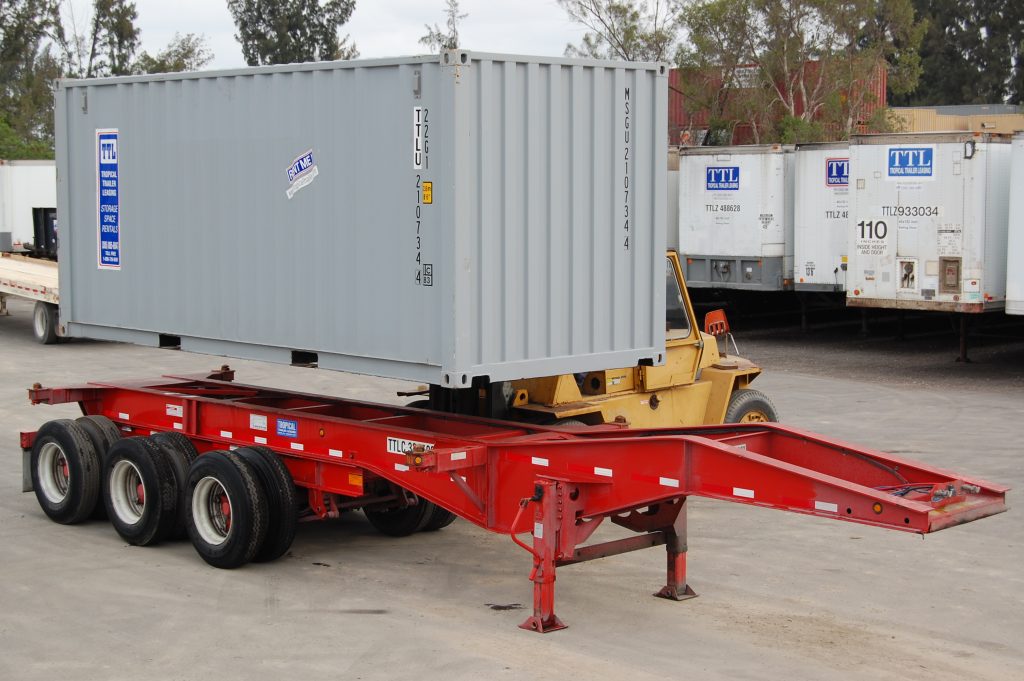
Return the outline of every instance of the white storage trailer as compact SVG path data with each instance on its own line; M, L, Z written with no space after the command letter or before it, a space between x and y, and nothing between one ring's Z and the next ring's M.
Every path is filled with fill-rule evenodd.
M850 215L851 242L846 301L849 306L973 313L1003 308L1006 295L1006 262L1010 158L1010 145L1005 137L975 133L915 133L853 136L850 147L852 197Z
M24 252L26 243L31 243L34 238L33 209L53 209L56 205L56 166L53 160L0 160L0 252Z
M849 184L849 145L843 142L798 145L795 152L794 173L794 288L799 291L845 292L848 261L850 189Z
M1009 193L1009 212L1007 262L1007 287L1006 310L1007 314L1024 315L1024 132L1017 132L1012 141L1012 152L1011 187Z
M697 147L680 149L679 231L678 238L688 287L704 287L772 291L792 289L793 271L793 148L780 145L752 145L728 147Z
M58 203L63 228L60 246L61 318L66 334L379 375L449 387L665 361L666 65L523 57L452 51L439 56L278 66L241 70L62 82L56 94Z

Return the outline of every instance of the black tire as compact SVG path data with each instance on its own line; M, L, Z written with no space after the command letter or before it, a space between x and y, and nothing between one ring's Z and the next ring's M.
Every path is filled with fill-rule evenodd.
M202 559L212 566L224 569L236 568L252 560L265 539L268 522L267 502L256 473L249 464L232 451L214 451L203 454L191 466L186 496L186 523L190 539ZM228 514L223 512L225 501Z
M421 399L409 402L406 406L411 408L426 409L430 409L430 399Z
M190 439L186 436L180 433L174 432L163 432L151 435L151 439L160 444L166 446L168 445L176 449L183 454L188 461L189 466L200 454Z
M31 451L30 464L34 491L41 508L53 521L63 524L74 524L87 519L95 508L100 494L102 467L94 445L86 431L73 421L64 419L46 422L38 431Z
M564 418L556 421L553 425L557 427L582 428L586 428L591 425L583 421L575 418Z
M143 437L130 437L119 440L110 449L104 469L103 498L108 518L116 531L128 544L140 546L153 545L169 537L174 529L178 514L179 494L178 485L166 452L150 439Z
M256 473L266 496L268 507L268 525L265 539L252 558L253 562L267 562L275 560L285 554L289 549L295 537L297 524L297 496L293 479L287 467L276 453L266 447L254 446L235 450L236 454L249 464Z
M767 396L758 390L750 389L738 389L731 396L725 418L725 423L760 422L775 422L779 420L775 406Z
M100 471L104 469L109 450L114 443L121 438L121 433L117 426L108 418L101 416L81 416L74 422L81 427L92 441L100 462ZM90 514L90 518L100 520L107 519L105 507L101 494L98 494L95 506Z
M416 504L400 508L381 510L363 509L364 514L372 526L383 534L394 537L405 537L425 529L437 505L420 498Z
M36 301L33 313L33 330L36 340L40 343L46 345L53 344L58 341L58 307L53 304L40 301Z
M433 504L434 508L431 513L422 531L427 532L437 531L451 525L458 517L457 515L440 506Z
M177 501L174 525L167 538L176 539L182 539L187 538L185 515L185 491L187 487L188 477L191 465L198 456L198 452L189 439L180 433L158 433L149 437L153 442L163 450L175 479L177 491Z

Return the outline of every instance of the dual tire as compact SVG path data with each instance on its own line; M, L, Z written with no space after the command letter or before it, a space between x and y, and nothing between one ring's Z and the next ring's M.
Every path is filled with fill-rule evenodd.
M119 535L130 545L148 546L170 538L189 537L200 556L214 567L235 568L251 561L272 561L287 553L294 538L297 524L296 488L287 467L273 451L263 446L212 452L200 456L188 438L179 433L162 433L151 436L122 438L115 424L104 417L87 416L76 420L54 420L43 425L37 433L30 457L35 496L46 515L58 523L71 524L105 514Z
M195 461L190 469L185 500L186 525L190 539L200 556L210 565L220 568L235 568L251 561L263 562L273 560L286 553L294 539L297 521L294 483L286 467L271 450L261 447L251 447L230 451L210 451Z
M383 534L395 537L404 537L420 531L437 531L449 525L456 520L457 516L452 512L424 499L415 497L416 503L403 507L383 510L363 509L364 514L372 526Z

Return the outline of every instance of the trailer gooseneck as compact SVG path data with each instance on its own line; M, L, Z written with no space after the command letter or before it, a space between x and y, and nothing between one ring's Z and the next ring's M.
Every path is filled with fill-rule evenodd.
M56 420L22 436L27 489L34 487L42 508L58 522L75 522L91 515L100 496L117 530L132 543L154 543L183 524L200 554L211 564L230 568L254 558L271 559L288 550L296 520L292 483L308 495L309 518L333 517L346 509L362 508L377 527L393 535L441 527L457 515L494 532L507 533L532 555L533 613L521 626L542 633L563 627L553 605L556 568L661 544L667 548L667 581L656 595L678 601L695 595L686 578L686 499L700 496L919 533L931 532L1005 511L1006 488L770 422L674 429L629 430L609 425L573 430L533 426L235 384L227 366L209 375L30 389L32 403L80 403L86 424ZM638 533L633 537L595 544L585 543L605 519ZM518 536L531 531L530 543Z

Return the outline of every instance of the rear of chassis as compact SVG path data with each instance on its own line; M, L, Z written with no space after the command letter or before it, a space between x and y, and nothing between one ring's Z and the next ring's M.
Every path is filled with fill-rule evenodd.
M308 497L307 520L335 517L347 509L400 509L429 503L494 532L504 533L532 555L533 614L520 626L543 633L564 627L554 608L556 568L662 544L667 552L666 582L656 596L682 601L695 595L686 578L686 499L693 495L923 534L1004 512L1006 487L774 423L733 424L676 429L633 430L612 426L572 429L548 428L236 384L228 367L201 377L179 376L28 390L32 403L78 403L86 416L109 418L126 437L178 432L188 438L200 455L256 446L269 448L285 466L299 494ZM632 537L594 544L585 543L605 519L637 533ZM37 432L21 433L26 491L32 489L32 465ZM104 464L101 476L111 476L110 466Z

